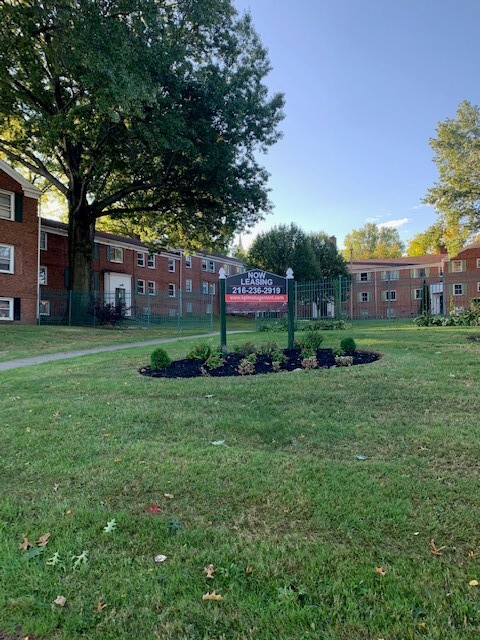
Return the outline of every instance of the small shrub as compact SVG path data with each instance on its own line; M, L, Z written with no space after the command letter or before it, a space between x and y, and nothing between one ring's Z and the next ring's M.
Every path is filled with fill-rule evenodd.
M214 348L211 341L204 341L195 344L187 354L186 358L190 360L197 359L204 363L215 353L218 352L218 348Z
M157 348L157 349L153 351L150 358L151 366L153 370L159 370L167 368L171 364L171 359L168 355L165 350L161 348Z
M345 353L343 349L339 347L331 349L334 356L341 356L345 355Z
M209 357L205 362L205 367L209 368L210 369L217 369L224 365L224 360L221 353L217 351L213 353L209 356Z
M257 347L251 342L246 342L242 344L235 345L233 349L234 352L244 356L248 356L257 352Z
M121 299L117 304L107 303L100 299L95 299L93 307L93 314L97 322L101 325L116 325L120 322L125 319L127 308L125 302Z
M315 354L320 347L324 339L324 338L319 331L312 330L308 330L303 333L296 341L303 353L307 353L310 355Z
M253 375L255 372L256 357L255 354L251 354L241 360L237 368L237 372L242 376L247 375Z
M313 369L318 368L318 362L316 356L309 356L311 357L306 357L302 359L301 364L302 368L307 369Z
M271 341L259 346L257 352L259 355L272 356L275 354L279 352L279 350L278 346L276 342Z
M278 360L272 360L272 369L274 372L278 372L280 371L282 366L282 362Z
M353 364L353 356L346 355L342 356L335 356L335 362L337 366L352 366Z
M350 329L352 325L343 320L327 319L317 319L319 320L299 321L296 331L307 331L342 330Z
M355 340L351 337L347 337L343 339L342 339L340 343L340 349L347 355L353 355L356 351L357 349Z

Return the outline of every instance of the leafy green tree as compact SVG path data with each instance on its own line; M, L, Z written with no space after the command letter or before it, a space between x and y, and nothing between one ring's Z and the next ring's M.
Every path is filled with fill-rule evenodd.
M439 177L438 182L427 192L424 202L435 207L439 215L440 222L445 228L445 244L450 254L454 256L473 233L480 231L480 108L464 100L459 106L455 118L449 118L437 125L437 137L430 139L430 145L434 152L434 161L437 166Z
M176 0L172 2L153 0L14 0L2 3L0 27L0 155L46 179L66 198L68 204L70 284L75 291L91 289L91 264L96 221L105 216L130 219L132 230L146 240L195 249L226 245L236 230L252 225L270 209L266 172L256 158L279 139L278 125L282 118L283 95L269 96L264 80L270 69L267 54L253 28L250 15L239 16L230 0Z
M257 236L248 251L247 262L248 267L258 267L283 276L289 267L293 269L296 281L315 280L324 277L330 278L339 275L347 275L347 269L344 261L339 255L334 242L325 234L321 233L308 235L299 227L295 223L288 225L279 225Z
M363 260L375 258L392 258L401 256L405 249L405 246L401 239L397 229L388 227L380 227L373 223L367 223L361 228L353 231L345 236L344 243L345 247L342 253L344 257L347 261L354 260Z
M418 256L428 254L436 254L441 253L445 246L445 230L443 225L440 221L429 227L424 231L413 236L408 245L406 253L410 256Z

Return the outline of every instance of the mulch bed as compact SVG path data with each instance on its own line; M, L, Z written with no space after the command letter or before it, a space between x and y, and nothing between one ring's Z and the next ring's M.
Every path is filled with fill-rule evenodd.
M144 367L138 371L143 375L158 378L191 378L205 375L202 371L202 364L200 360L185 359L173 361L165 370L153 371L150 366ZM244 356L236 353L231 353L226 356L224 365L216 369L208 369L208 375L214 377L239 376L237 368ZM281 365L281 371L293 371L301 368L302 355L299 349L283 350L284 355L288 360ZM318 368L330 368L336 366L335 358L331 349L319 349L317 353ZM374 352L356 351L353 357L353 365L369 364L381 358L380 354ZM260 374L273 373L271 356L258 355L254 375Z

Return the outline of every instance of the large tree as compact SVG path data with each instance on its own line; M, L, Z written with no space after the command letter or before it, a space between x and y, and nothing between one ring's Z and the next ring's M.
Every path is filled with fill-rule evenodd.
M347 275L347 270L345 262L338 252L332 239L323 233L307 234L295 224L291 223L290 225L279 225L266 232L259 234L254 240L248 252L247 263L250 267L258 267L283 276L288 268L292 268L297 281L315 280L324 277L331 278L340 275Z
M437 125L437 137L430 139L430 144L434 152L434 161L438 168L439 179L427 193L424 202L434 206L445 229L445 244L450 253L454 256L473 233L480 231L480 108L465 101L459 105L455 118L449 118Z
M406 252L408 256L418 256L428 254L437 254L443 252L445 245L445 230L443 225L440 221L428 227L424 232L421 232L412 237L408 244Z
M134 228L152 242L181 245L191 249L227 244L236 230L254 224L270 209L266 173L256 156L278 140L283 101L282 95L269 96L264 80L270 69L267 54L252 26L249 14L240 17L229 0L4 0L0 25L0 155L46 179L62 193L68 202L70 285L75 291L91 289L91 262L96 221L103 216L131 219Z
M405 249L405 246L401 239L397 229L389 227L381 227L373 223L366 223L362 228L353 231L345 236L344 243L345 248L342 252L346 260L363 260L375 258L392 258L401 256Z

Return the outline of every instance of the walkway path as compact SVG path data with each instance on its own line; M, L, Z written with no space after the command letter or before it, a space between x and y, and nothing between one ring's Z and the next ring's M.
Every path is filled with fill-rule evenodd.
M0 372L58 360L68 359L77 357L105 352L116 351L125 349L143 347L175 342L182 340L203 339L218 336L219 332L215 332L206 334L193 335L182 337L167 338L123 344L119 344L74 351L40 355L36 356L3 362L0 362ZM242 333L246 331L238 330L226 332L230 335Z

